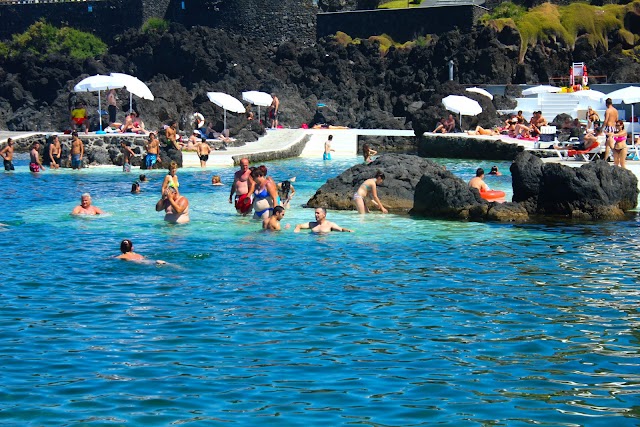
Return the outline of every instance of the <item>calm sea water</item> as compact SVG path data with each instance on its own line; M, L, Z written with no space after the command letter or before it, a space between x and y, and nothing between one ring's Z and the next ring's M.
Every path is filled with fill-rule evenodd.
M36 176L26 171L26 160L20 159L17 172L1 174L3 194L0 222L9 225L0 233L2 268L0 313L0 424L21 426L86 425L223 425L298 426L321 425L409 426L422 425L479 426L637 426L640 422L639 302L640 244L638 220L590 224L484 224L411 219L407 216L329 212L328 218L357 232L326 235L260 232L259 223L237 216L228 201L228 187L212 187L209 180L215 172L230 184L234 169L178 170L181 193L190 199L192 223L182 226L167 225L154 210L164 172L152 172L140 195L128 193L136 174L125 174L115 168L96 168L80 171L47 171ZM279 180L296 176L296 197L283 222L293 224L313 220L313 210L300 207L325 181L351 166L356 160L297 159L269 163L270 174ZM131 238L136 252L171 263L163 267L115 260L122 238ZM91 192L95 204L110 214L100 218L73 218L68 215L83 192ZM444 161L449 169L468 180L477 166L491 167L492 163ZM510 176L486 178L490 186L509 191ZM508 174L508 163L496 163Z

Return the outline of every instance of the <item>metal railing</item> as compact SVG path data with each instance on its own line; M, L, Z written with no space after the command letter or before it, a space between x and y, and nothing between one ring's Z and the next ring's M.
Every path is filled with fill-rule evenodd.
M40 4L63 3L85 3L89 0L0 0L0 6L5 5L27 5ZM102 0L90 0L92 1L104 1Z
M571 79L567 76L562 77L553 77L549 78L549 84L559 86L568 86ZM604 83L608 83L608 75L588 75L589 83L591 84Z

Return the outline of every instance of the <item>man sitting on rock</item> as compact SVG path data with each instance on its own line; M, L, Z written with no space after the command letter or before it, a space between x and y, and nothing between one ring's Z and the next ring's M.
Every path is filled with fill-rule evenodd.
M441 133L453 133L455 130L455 120L451 114L450 114L447 119L442 119L441 122L436 128L433 132L436 133L440 132Z

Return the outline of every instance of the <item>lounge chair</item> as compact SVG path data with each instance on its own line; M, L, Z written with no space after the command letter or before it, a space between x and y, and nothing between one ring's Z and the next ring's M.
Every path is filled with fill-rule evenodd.
M601 150L600 144L598 141L594 141L591 145L583 150L579 150L569 149L567 152L567 157L571 158L572 157L578 160L591 161L595 159L598 154L600 154Z

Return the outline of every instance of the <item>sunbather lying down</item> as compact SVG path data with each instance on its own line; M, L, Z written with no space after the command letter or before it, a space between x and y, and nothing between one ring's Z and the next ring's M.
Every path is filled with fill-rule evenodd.
M312 129L349 129L348 127L344 126L339 126L324 124L317 124L313 126Z
M493 130L485 129L478 125L474 131L471 130L467 131L468 136L469 135L482 135L493 136L500 135L500 132Z

